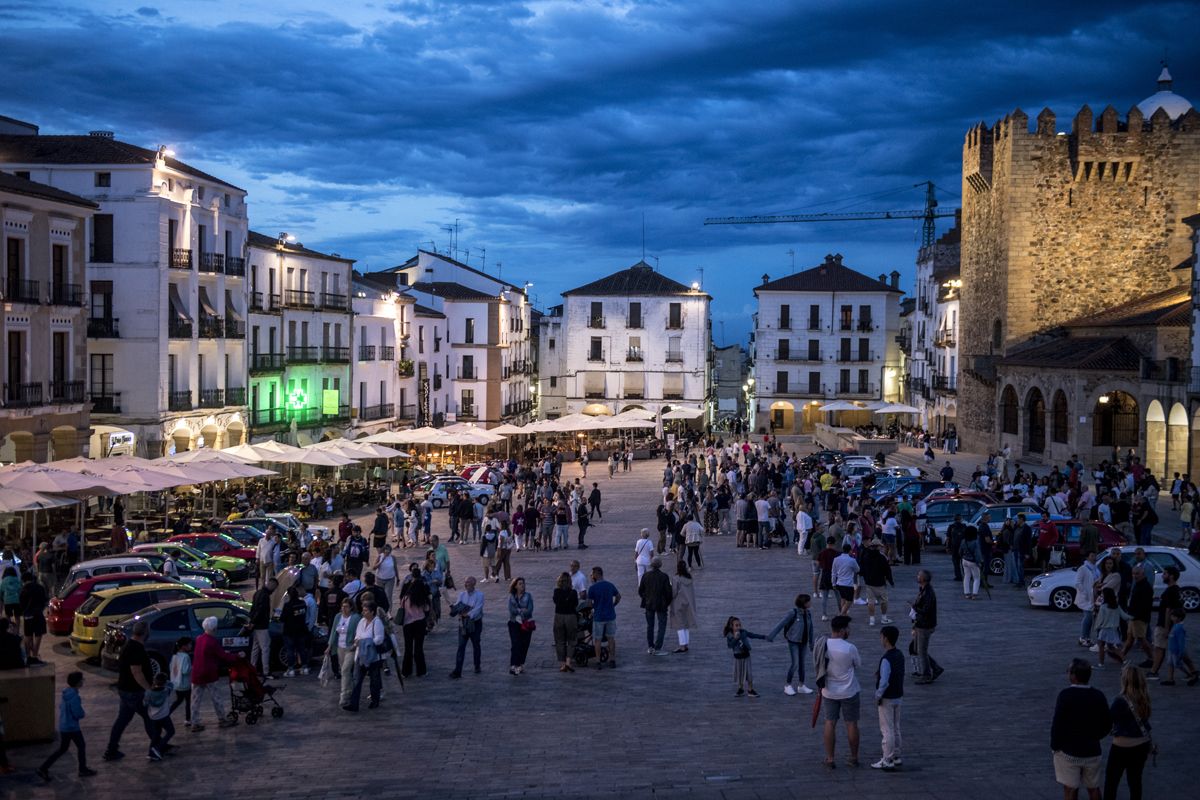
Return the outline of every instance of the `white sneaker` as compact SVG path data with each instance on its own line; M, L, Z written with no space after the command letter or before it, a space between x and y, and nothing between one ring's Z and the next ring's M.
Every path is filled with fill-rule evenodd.
M300 674L303 675L309 675L310 673L310 668L306 667L302 669L301 668Z
M867 605L867 601L861 597L854 600L853 603L855 605Z
M801 684L796 687L796 691L800 694L813 694L814 690L810 688L803 684Z
M284 673L284 677L294 677L296 674L295 669L290 668Z
M874 626L875 624L875 618L874 616L870 616L868 621L868 625L870 626Z
M881 758L880 760L871 764L872 769L889 770L893 770L895 767L894 762L886 759L887 758Z
M829 617L826 615L822 615L821 620L822 621L828 621Z
M880 616L880 624L890 624L894 621L890 617L884 616Z
M793 696L797 694L796 689L792 685L788 684L789 685L785 685L784 693L789 696Z
M1089 649L1090 652L1097 653L1099 652L1099 645L1092 645Z

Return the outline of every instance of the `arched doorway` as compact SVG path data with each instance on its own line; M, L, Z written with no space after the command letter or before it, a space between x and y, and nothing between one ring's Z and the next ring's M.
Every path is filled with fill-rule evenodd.
M787 401L774 401L770 407L770 424L772 432L790 434L795 430L795 410L793 404Z
M1189 474L1193 476L1200 473L1200 405L1193 412L1191 424L1191 435L1190 439L1191 455L1189 466Z
M244 424L239 420L235 419L226 426L225 447L233 447L246 443L246 430Z
M1139 444L1139 406L1135 398L1123 391L1112 391L1099 396L1092 410L1093 447L1109 447L1118 449L1137 448ZM1161 405L1158 412L1162 415Z
M1152 400L1148 406L1145 419L1146 423L1145 467L1153 474L1161 478L1165 470L1166 462L1166 418L1164 410L1159 400Z
M1054 393L1051 414L1051 442L1061 444L1067 444L1069 440L1069 413L1067 400L1065 394L1061 389Z
M1026 453L1044 454L1046 442L1046 413L1044 398L1040 389L1035 387L1029 391L1026 400Z
M1018 399L1015 389L1010 385L1006 385L1002 391L1000 399L999 415L1001 424L1001 434L1018 434Z
M1171 408L1167 418L1166 457L1166 463L1163 475L1166 479L1171 479L1175 473L1185 473L1189 470L1187 466L1188 452L1188 440L1189 434L1187 413L1183 405L1176 402Z
M195 444L197 448L215 448L218 444L219 429L216 424L206 424L201 430L199 435L196 439Z

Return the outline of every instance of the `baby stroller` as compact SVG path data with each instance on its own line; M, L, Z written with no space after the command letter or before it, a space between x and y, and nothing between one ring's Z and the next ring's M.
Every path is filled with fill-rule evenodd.
M254 725L263 715L265 702L272 704L270 711L271 716L277 719L284 715L284 709L274 697L279 688L264 684L259 678L256 670L252 664L244 658L240 658L231 665L229 672L231 703L230 719L236 722L240 713L244 713L246 725Z
M592 633L592 608L590 602L585 601L580 604L577 614L577 636L572 656L576 665L580 667L586 667L591 659L595 657L595 648ZM609 661L609 649L602 641L600 661L602 663Z
M774 525L768 537L768 546L772 546L777 545L781 547L787 547L789 543L790 538L786 528L781 521L775 520Z

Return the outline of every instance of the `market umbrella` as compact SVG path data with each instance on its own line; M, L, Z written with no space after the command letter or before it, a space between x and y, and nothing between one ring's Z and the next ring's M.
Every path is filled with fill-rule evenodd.
M519 435L532 433L520 426L509 423L505 423L494 428L488 429L489 433L504 435Z
M8 487L0 487L0 513L13 513L25 511L33 511L64 506L76 503L75 499L40 494L40 493Z
M312 466L338 467L359 464L358 459L343 455L338 452L330 450L316 450L309 448L298 448L301 452L297 454L290 454L280 457L283 463L291 463Z
M643 408L628 408L616 416L621 417L631 417L649 421L653 421L656 417L656 413Z
M559 426L559 421L555 419L544 419L527 424L524 428L524 432L533 434L542 433L559 432L565 430Z
M182 451L155 461L154 464L164 460L171 462L183 464L201 462L248 463L246 459L238 457L227 450L217 450L209 448L201 448L194 450Z
M411 457L407 452L387 447L377 443L343 439L333 439L308 445L305 449L311 449L338 453L352 458L363 459L384 459L396 457L403 458Z
M874 410L873 414L892 414L915 413L919 413L919 409L907 404L895 403L886 404L881 407Z
M269 453L266 453L259 449L259 445L247 444L242 444L219 451L228 454L252 463L258 463L263 461L270 460Z
M304 448L272 440L253 445L255 451L263 455L265 460L286 463L290 463L289 459L285 456L296 456L303 452Z
M63 470L49 465L24 462L0 469L0 486L42 493L70 494L76 496L81 493L86 496L98 494L121 494L126 486L119 481L112 482L102 477Z
M675 408L661 416L663 420L672 419L687 420L699 418L704 414L704 410L687 408Z
M817 410L821 412L852 411L860 411L865 409L848 401L840 400L836 400L819 407Z

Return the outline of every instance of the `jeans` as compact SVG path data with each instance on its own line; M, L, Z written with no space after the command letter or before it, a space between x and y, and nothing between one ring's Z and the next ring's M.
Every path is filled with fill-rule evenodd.
M1021 555L1014 550L1007 555L1008 569L1008 581L1013 584L1019 586L1024 586L1024 560Z
M471 643L473 651L473 658L475 669L479 670L481 666L481 648L480 643L482 628L482 620L474 621L472 633L467 634L460 624L459 635L455 669L455 673L461 673L465 657L467 642Z
M789 654L791 660L787 676L787 685L805 684L805 664L804 647L802 643L788 641ZM796 684L793 684L793 678L796 678Z
M757 523L757 531L756 538L757 546L761 548L769 545L769 535L771 528L771 522L763 520Z
M1080 639L1091 640L1091 635L1094 616L1094 610L1090 607L1083 612L1083 616L1081 622Z
M577 624L578 620L576 614L560 614L556 613L554 617L553 630L557 660L564 663L573 651L577 637Z
M663 643L665 637L668 611L654 611L646 608L645 615L647 630L646 638L648 647L658 650L662 649ZM655 635L655 626L657 622L657 635Z
M900 722L901 700L896 699L883 698L878 706L878 713L880 728L882 736L882 756L885 761L890 761L901 757L901 743Z
M78 768L81 772L87 768L86 755L86 746L82 733L78 731L60 732L60 743L58 749L47 757L40 767L41 770L46 771L54 764L57 759L66 753L70 745L74 743L76 748Z
M301 668L307 668L309 661L311 635L308 631L298 634L283 634L282 661L286 669Z
M963 575L963 591L965 596L972 596L978 594L980 586L980 566L976 563L963 558L961 561L961 568Z
M252 666L257 664L261 674L266 675L270 673L270 633L268 629L256 629L252 631L253 636L250 662Z
M524 630L519 622L508 621L508 630L510 641L510 667L522 667L526 660L533 632Z
M125 729L135 716L141 716L147 736L150 740L150 746L155 747L159 744L155 727L149 718L144 703L144 690L126 691L119 690L119 707L117 717L112 727L106 750L107 754L119 752L120 739Z
M459 539L460 526L459 523L460 518L456 516L450 515L449 519L450 531L449 541L453 542ZM398 530L401 526L397 526Z
M929 653L929 641L934 631L934 628L914 628L915 646L918 664L917 671L924 677L933 677L934 674L943 671Z
M554 525L554 548L568 549L569 543L569 525Z
M161 719L152 720L159 738L160 745L166 745L176 733L175 727L169 715Z
M1143 546L1152 545L1152 532L1154 525L1149 523L1145 523L1137 527L1137 544Z
M383 660L380 659L367 666L360 665L356 663L354 667L355 677L355 684L348 705L352 710L358 710L364 681L369 677L370 687L370 699L372 704L379 704L382 688L382 676Z
M408 677L413 673L414 663L417 677L424 676L427 670L424 649L424 641L427 631L427 621L423 616L422 619L403 625L403 637L404 647L401 671L402 677Z
M1116 800L1121 777L1125 774L1129 789L1130 800L1142 800L1142 773L1151 748L1151 743L1147 742L1133 747L1111 746L1106 767L1103 796L1105 800Z

